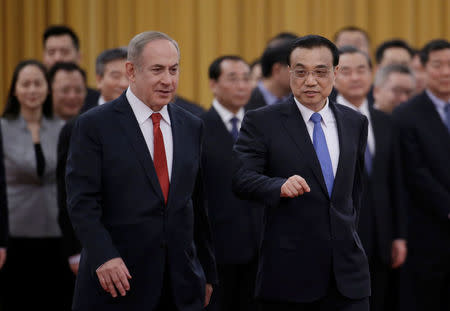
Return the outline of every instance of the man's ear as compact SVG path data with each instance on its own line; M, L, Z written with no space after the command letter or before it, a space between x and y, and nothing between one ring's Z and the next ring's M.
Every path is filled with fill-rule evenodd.
M97 74L96 75L96 79L97 89L101 90L103 83L103 76L101 76Z
M210 89L215 96L215 92L216 94L215 90L216 92L217 81L213 79L209 79L209 85Z
M125 65L126 69L126 73L130 82L134 82L135 80L136 67L135 64L129 61L127 61Z

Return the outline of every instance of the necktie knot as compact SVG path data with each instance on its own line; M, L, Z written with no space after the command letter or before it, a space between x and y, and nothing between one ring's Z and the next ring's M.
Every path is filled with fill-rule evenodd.
M320 123L322 119L321 115L318 113L316 112L312 114L310 118L311 121L315 124Z
M238 118L236 117L232 117L230 120L230 122L232 125L233 126L237 126Z
M154 125L157 124L159 125L160 121L162 117L160 113L153 113L151 116L152 121Z

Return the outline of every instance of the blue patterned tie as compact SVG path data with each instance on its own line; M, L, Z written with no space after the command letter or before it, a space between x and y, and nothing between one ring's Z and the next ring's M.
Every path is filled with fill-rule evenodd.
M445 109L446 121L446 125L449 131L450 131L450 102L445 106L444 111Z
M231 131L230 132L233 138L234 143L237 140L239 131L237 126L238 120L238 118L236 117L232 117L230 120L230 122L232 125Z
M369 176L370 174L371 176L372 168L372 155L370 151L368 146L366 146L365 155L365 164L366 170Z
M332 192L334 181L334 177L331 159L329 153L325 136L322 128L321 123L322 118L320 114L316 112L317 113L313 113L310 119L314 124L313 137L313 144L318 158L321 166L323 176L328 190L329 195L330 197Z

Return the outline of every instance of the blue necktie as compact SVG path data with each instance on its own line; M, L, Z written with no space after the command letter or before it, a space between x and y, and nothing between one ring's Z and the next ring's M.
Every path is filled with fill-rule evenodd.
M230 120L230 122L232 125L231 131L230 132L233 138L234 143L237 140L239 131L238 130L237 124L238 122L238 118L236 117L232 117Z
M334 181L334 177L331 159L329 153L325 136L322 128L321 123L322 118L320 114L316 112L317 113L313 113L310 119L314 124L313 137L313 145L315 149L317 156L321 166L323 176L328 190L329 195L330 197L332 192Z
M444 111L445 109L446 121L446 125L449 131L450 131L450 103L449 103L445 106Z
M365 164L366 170L369 176L370 174L371 176L372 168L372 155L370 151L368 146L366 146L365 155Z

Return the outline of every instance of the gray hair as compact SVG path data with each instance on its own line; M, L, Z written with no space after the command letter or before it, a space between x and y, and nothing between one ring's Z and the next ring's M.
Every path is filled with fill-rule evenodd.
M374 82L374 86L378 87L384 84L392 73L397 73L409 75L415 82L415 77L411 69L407 66L399 64L392 64L390 65L384 66L380 68L377 72L375 76Z
M140 57L144 48L149 42L157 40L167 40L171 42L175 47L180 56L180 51L177 42L165 33L154 31L146 31L148 32L143 32L135 36L130 42L128 46L128 55L127 59L138 67L140 67Z
M104 76L105 67L107 63L117 60L126 60L127 58L127 47L119 47L121 48L117 48L109 49L105 50L99 54L96 60L96 74L100 76Z

